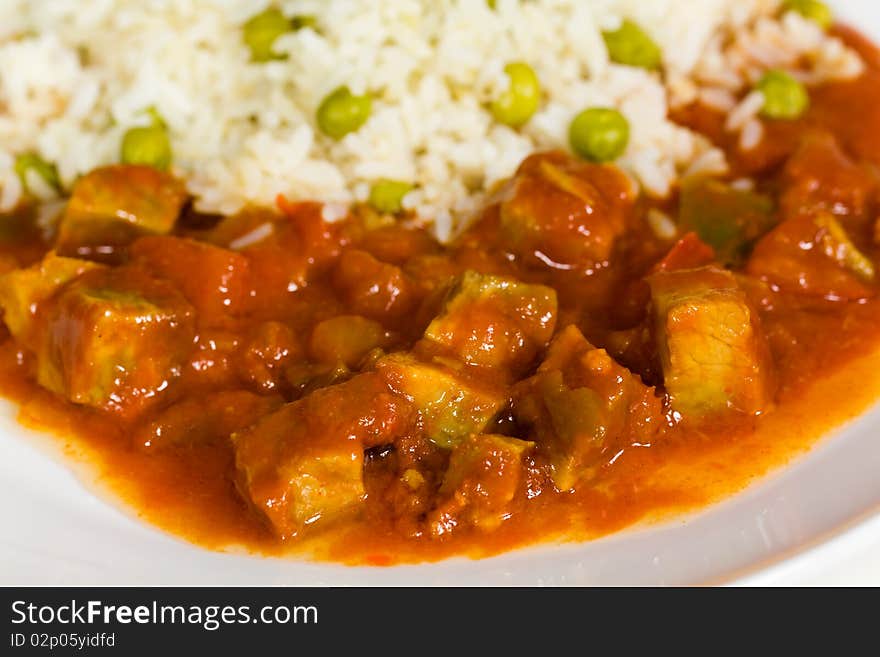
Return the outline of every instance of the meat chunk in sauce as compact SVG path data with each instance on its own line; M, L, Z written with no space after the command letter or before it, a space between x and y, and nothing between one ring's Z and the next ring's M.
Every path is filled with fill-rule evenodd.
M59 254L113 260L117 249L128 244L135 237L146 234L165 234L172 230L187 198L183 183L171 176L148 166L132 165L117 165L97 169L79 179L74 187L60 224L56 245Z
M534 443L500 435L486 434L475 434L466 438L452 450L448 467L439 490L440 501L430 515L428 522L432 536L444 536L460 526L472 526L484 531L490 531L498 527L509 513L509 506L523 478L523 456L534 447Z
M754 414L767 410L772 403L775 383L768 349L757 315L731 272L712 266L702 268L661 272L651 275L648 280L651 290L655 342L659 353L665 387L672 407L684 420L697 421L729 411Z
M201 324L206 325L221 323L228 317L242 314L246 309L249 285L249 261L242 255L233 251L195 240L170 236L150 236L138 239L130 245L130 258L158 277L166 279L174 283L196 310ZM184 268L180 267L181 262L188 265Z
M442 312L430 324L425 333L426 340L440 347L463 362L471 365L501 368L517 373L528 367L541 350L547 345L555 326L557 306L556 292L550 287L522 283L514 279L480 274L467 270L448 293Z
M746 267L747 273L760 277L784 291L838 300L863 299L874 295L875 268L873 262L857 248L839 221L829 213L797 215L786 220L758 242Z
M356 512L365 496L363 476L364 449L389 442L415 429L417 416L415 410L406 399L390 392L381 377L374 373L366 373L344 383L319 390L272 413L247 430L233 436L239 488L281 536L295 535L320 520L322 524Z
M25 269L17 269L0 276L0 307L3 311L3 318L11 334L21 342L34 348L34 332L38 319L38 311L42 303L49 298L61 287L87 270L97 268L101 265L84 260L58 256L53 252L49 252L41 262Z
M441 447L452 447L472 433L478 433L485 429L502 408L507 400L503 389L474 377L458 363L445 361L424 362L409 354L400 353L383 357L377 364L377 370L394 391L411 401L419 411L425 432L431 440Z
M413 281L397 266L380 261L368 252L356 248L343 252L334 270L333 281L343 300L352 311L383 323L395 324L412 312L417 302Z
M171 283L156 279L136 268L101 268L88 271L60 290L48 305L43 316L42 337L37 351L39 383L76 403L115 411L124 416L135 413L156 400L179 376L183 365L192 347L195 333L193 309Z
M628 214L635 200L631 184L621 170L612 166L579 162L558 151L530 156L520 166L500 207L500 228L502 245L529 263L563 269L589 269L609 259L616 240L624 231Z
M784 189L780 201L781 214L785 219L802 215L831 214L843 219L845 225L850 228L863 225L867 219L873 219L878 182L877 175L868 168L856 164L842 150L833 136L826 133L818 133L807 136L785 165L783 176Z
M539 448L550 461L554 483L561 490L569 490L581 482L588 482L623 450L634 442L650 443L664 419L662 400L635 375L614 361L605 350L594 348L576 327L569 326L552 341L546 358L535 375L517 386L514 395L514 412L519 423L533 428Z

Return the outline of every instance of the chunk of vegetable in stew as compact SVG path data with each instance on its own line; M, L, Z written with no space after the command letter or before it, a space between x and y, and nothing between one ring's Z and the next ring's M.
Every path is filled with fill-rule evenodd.
M775 388L774 369L758 317L732 273L713 266L655 273L648 278L651 290L655 339L661 363L664 383L672 407L685 421L698 421L729 412L757 414L767 410L772 405Z
M718 180L697 177L686 181L682 184L679 209L679 224L684 231L695 231L702 241L714 248L720 262L727 264L740 264L747 255L752 244L775 224L773 203L769 197L752 191L735 189Z
M312 332L310 347L310 353L317 361L333 365L340 363L347 367L356 367L370 351L387 345L389 336L379 322L356 315L341 315L323 321L316 325Z

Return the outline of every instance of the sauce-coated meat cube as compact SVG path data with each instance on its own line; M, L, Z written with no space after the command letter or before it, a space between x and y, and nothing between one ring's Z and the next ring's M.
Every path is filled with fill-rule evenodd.
M429 324L424 338L444 349L467 364L508 369L515 373L528 367L548 342L555 326L557 310L556 292L550 287L523 283L514 279L467 271L450 290L441 313Z
M146 234L165 234L172 230L188 195L183 184L171 176L152 167L136 165L115 165L97 169L79 179L75 185L60 224L56 247L60 254L102 259L112 255L115 249L128 243L138 236Z
M86 272L61 290L46 308L44 332L37 354L39 383L77 403L116 411L123 415L137 411L153 401L177 379L193 345L194 323L192 308L170 283L153 278L137 268L101 269Z
M390 354L377 362L377 369L394 391L410 400L419 411L428 437L442 447L452 447L470 434L482 431L501 409L506 400L503 391L485 382L476 380L465 372L453 368L452 364L435 362L429 363L423 362L408 354Z
M546 358L535 375L517 386L514 395L514 412L518 421L534 429L539 448L549 458L555 485L561 490L568 490L583 482L589 482L603 468L634 442L649 443L659 429L664 417L661 399L633 373L614 361L604 349L599 349L590 344L576 327L570 325L558 335L551 344Z
M352 311L378 321L391 324L406 318L407 314L412 312L417 302L416 285L399 267L378 260L368 252L355 249L343 251L334 270L333 283L347 305Z
M463 525L476 527L481 530L490 531L498 527L508 515L510 503L516 493L523 476L522 458L524 454L534 447L534 443L506 436L490 434L475 434L466 438L451 451L448 467L439 490L440 501L429 517L429 527L433 536L442 536Z
M243 390L229 390L188 398L163 409L148 422L137 427L134 438L135 446L147 450L162 450L188 448L212 443L228 441L232 433L246 428L262 417L276 410L283 403L278 395L259 395Z
M173 282L196 310L200 323L214 323L232 315L238 315L244 311L248 296L249 274L249 262L246 257L233 251L190 239L170 236L148 236L137 240L130 246L130 255L133 260L159 277Z
M523 162L509 185L507 197L500 206L500 223L503 245L516 255L536 264L560 268L588 268L609 258L617 238L624 232L627 215L634 201L633 185L617 167L581 162L557 151L530 156Z
M0 276L0 307L3 311L3 318L11 334L17 339L33 347L32 341L34 328L37 323L37 313L41 303L53 295L58 289L84 272L102 266L85 260L58 256L53 252L49 252L41 262L25 269L16 269Z
M771 403L775 387L772 363L758 317L733 275L725 270L709 266L697 269L655 273L648 278L651 289L655 339L659 353L665 386L673 409L687 421L726 411L754 414L767 410Z
M838 220L828 212L813 215L803 214L787 219L758 242L746 266L747 273L762 278L785 291L839 300L850 300L867 298L875 295L874 282L876 275L874 263L857 248Z
M848 223L848 227L860 224L863 219L872 218L871 211L875 204L874 198L878 188L878 176L868 168L860 166L851 160L830 134L820 133L806 137L800 146L786 163L783 174L784 189L780 201L782 216L786 218L807 214L829 213L844 218Z
M390 392L381 377L374 373L367 373L341 384L318 390L265 417L249 429L233 436L239 488L281 536L295 535L318 520L325 522L355 512L364 498L363 466L365 448L390 442L415 428L417 413L405 399Z

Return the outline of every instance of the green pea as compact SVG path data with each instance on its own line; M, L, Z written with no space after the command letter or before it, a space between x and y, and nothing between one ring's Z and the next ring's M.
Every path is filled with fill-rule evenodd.
M341 86L324 98L317 110L316 117L319 129L325 134L337 140L349 133L358 130L368 119L370 115L372 104L370 96L366 94L358 96L353 95L347 86Z
M833 20L833 15L830 9L825 3L820 0L786 0L783 4L783 11L793 11L818 24L821 28L826 30L831 27Z
M57 191L60 191L61 187L59 176L55 165L43 159L38 155L34 153L24 153L17 157L14 165L14 169L20 180L24 189L28 191L27 175L29 171L33 171L39 175L47 184Z
M487 5L491 10L495 10L497 6L497 0L486 0Z
M402 201L405 195L413 189L413 185L407 182L387 179L381 179L372 185L369 197L369 203L377 210L382 213L393 214L399 213L402 209Z
M164 121L154 108L148 108L147 113L151 116L153 123L149 126L135 127L128 130L124 135L122 141L120 158L123 163L130 164L148 165L160 170L167 170L172 160L172 151L170 141Z
M518 127L526 123L536 111L540 103L541 91L539 81L533 69L527 64L523 62L512 62L505 66L504 71L509 80L509 88L492 102L490 109L496 120L511 127Z
M622 155L628 145L630 132L629 124L626 118L617 110L608 108L591 108L583 111L574 118L569 129L569 139L571 147L580 157L595 162L607 162L615 160Z
M251 18L243 25L243 38L246 45L250 48L252 61L257 62L264 62L284 58L273 50L274 43L278 37L293 30L294 26L278 8L269 8Z
M780 70L771 70L766 72L757 85L757 89L764 94L764 104L761 110L763 116L773 119L796 119L805 113L809 106L809 96L804 85L789 74Z
M603 31L602 33L610 59L615 63L652 70L658 70L662 63L662 53L659 47L645 31L636 23L626 18L617 30L609 31Z

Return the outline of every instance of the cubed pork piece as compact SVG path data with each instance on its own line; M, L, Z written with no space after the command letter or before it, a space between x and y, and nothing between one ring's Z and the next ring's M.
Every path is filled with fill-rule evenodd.
M671 407L686 421L693 422L725 412L756 414L766 410L772 403L775 386L774 369L758 317L732 273L709 265L703 268L656 273L647 278L651 288L655 343L659 353L665 388L669 396Z
M322 524L357 512L365 495L363 476L364 449L377 445L389 443L415 429L418 417L416 411L404 398L389 391L381 376L373 372L360 375L344 383L317 390L265 417L249 429L233 436L239 489L280 536L293 536L320 520Z
M428 518L431 535L443 536L462 526L473 527L485 531L496 529L509 514L510 505L523 478L523 455L535 447L533 443L502 435L486 434L474 434L461 441L451 452L448 467L439 490L439 502Z
M194 310L170 283L154 278L136 267L91 269L60 290L47 306L41 329L43 333L37 353L37 379L41 385L66 397L73 402L99 408L114 409L122 415L136 412L154 401L174 382L193 347L194 333Z
M274 411L283 404L281 397L276 395L260 395L244 390L228 390L188 398L164 408L146 423L138 425L135 431L134 445L145 450L159 450L186 449L207 444L212 445L220 441L226 443L234 432L245 429L264 416Z
M858 165L846 154L830 133L816 133L803 139L799 147L786 163L783 173L783 189L780 205L783 218L828 213L835 215L850 229L862 226L865 220L873 219L878 188L878 175L870 167Z
M548 343L555 327L557 308L556 292L550 287L523 283L514 279L466 271L448 292L442 312L430 323L425 333L426 340L440 347L463 362L472 365L497 368L517 374L528 367Z
M608 259L617 238L624 232L627 216L634 202L633 186L617 167L582 162L558 151L532 155L524 161L509 184L506 197L500 207L500 226L502 245L516 255L533 264L558 268L588 269Z
M503 390L471 376L460 365L457 370L454 363L424 362L409 354L395 353L384 357L377 362L377 370L394 391L411 401L420 413L427 436L440 447L452 447L472 433L478 433L485 429L506 403L506 397Z
M49 298L65 284L87 271L102 266L85 260L58 256L53 252L49 252L40 263L24 269L16 269L0 276L0 307L3 311L3 319L11 334L22 343L34 348L34 329L37 323L37 312L43 302Z
M75 185L60 224L56 247L59 254L99 259L113 259L115 251L138 236L148 234L165 234L172 230L188 196L182 182L170 175L152 167L139 165L114 165L93 170L78 180Z
M132 243L129 251L131 259L158 277L166 279L174 283L195 309L201 324L215 324L225 319L242 313L248 300L248 292L250 283L248 258L239 253L203 242L172 236L147 236L139 239Z
M386 324L393 324L406 319L408 314L414 311L418 302L417 287L413 280L397 266L380 261L366 251L355 249L345 249L334 269L333 282L347 307L356 313Z
M826 298L832 300L852 300L868 298L876 295L876 269L872 260L857 247L836 217L827 212L810 215L806 214L794 216L786 220L758 242L746 266L747 273L762 279L784 291Z
M554 484L561 490L569 490L595 479L602 468L610 464L626 449L636 442L644 444L652 442L665 419L662 401L652 388L643 384L640 378L612 359L604 349L598 349L588 342L575 326L568 326L551 343L547 356L535 375L515 387L513 409L518 422L532 429L539 449L546 455L551 465Z

